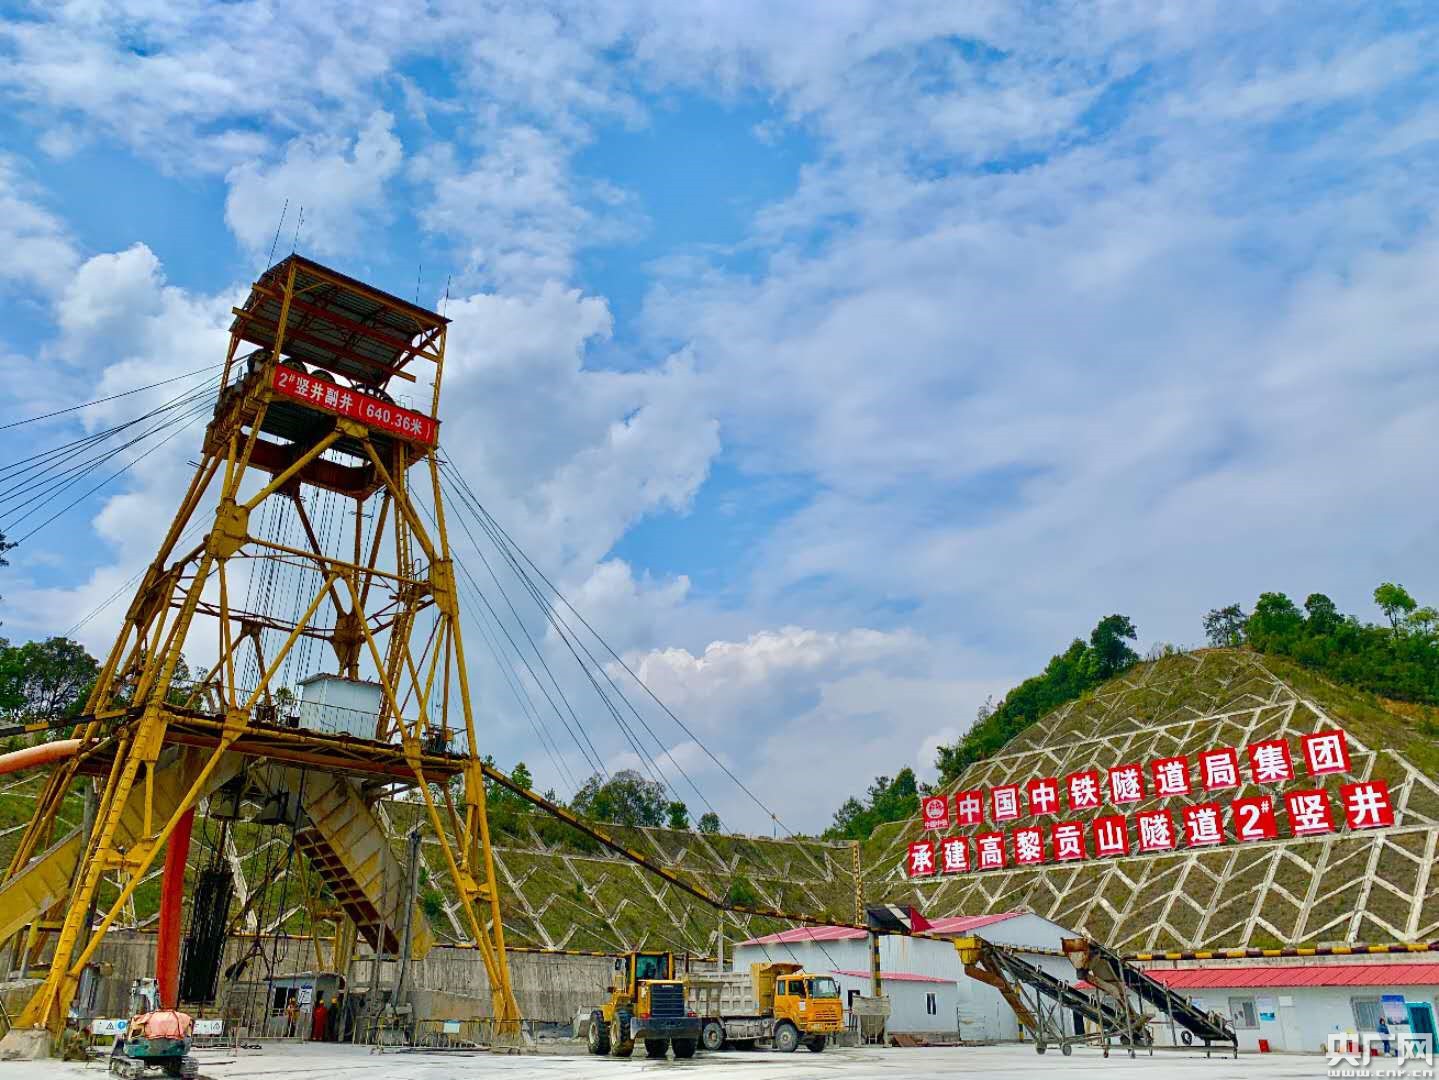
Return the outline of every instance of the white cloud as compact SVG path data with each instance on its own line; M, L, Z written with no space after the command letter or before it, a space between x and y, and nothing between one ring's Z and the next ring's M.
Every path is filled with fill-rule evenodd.
M719 445L717 422L709 415L690 364L681 356L658 368L627 373L589 370L584 365L585 346L610 334L610 316L604 301L550 284L531 297L476 295L452 304L445 387L447 421L441 432L442 446L503 523L533 556L571 586L585 581L628 527L646 514L662 509L682 510L703 481Z
M157 257L145 246L140 243L122 252L94 256L80 265L56 302L56 321L61 333L49 348L50 372L60 371L71 398L103 397L149 385L223 360L232 295L199 296L167 283ZM135 460L88 525L107 556L88 577L69 586L38 586L26 579L5 590L11 631L46 635L60 632L85 617L116 592L127 579L151 561L177 509L209 412L199 406L171 413L172 421L147 440L104 461L87 485ZM189 382L174 383L95 407L69 420L89 433L138 416L200 382L200 376ZM79 638L97 655L108 649L129 599L123 595L87 624ZM62 442L61 429L46 429L42 446ZM54 528L84 529L73 516L61 519ZM45 533L31 543L44 544ZM218 368L208 378L218 381Z
M468 278L510 289L531 290L549 281L565 282L572 278L576 256L581 249L615 242L640 228L630 195L613 185L595 182L582 187L571 175L572 144L561 136L528 125L503 129L483 140L478 153L464 163L451 144L438 144L416 162L410 174L430 192L418 215L428 231L447 238L459 248Z
M814 831L826 826L834 809L850 794L860 793L879 774L910 766L926 779L933 779L935 727L943 721L951 732L965 729L989 690L989 681L955 675L974 664L976 657L951 651L912 631L845 630L825 631L791 626L754 633L742 641L714 641L698 654L677 648L658 649L630 659L638 674L789 829ZM670 722L656 716L657 731L671 735L683 768L703 781L699 784L729 825L757 832L771 827L758 807Z
M1310 4L1106 3L1047 19L1005 3L677 4L636 1L583 10L521 4L388 6L356 25L323 4L281 14L258 2L224 5L197 17L130 5L59 5L0 32L9 60L0 88L60 156L81 142L120 142L176 171L228 176L227 221L251 252L268 247L284 199L306 208L303 248L353 252L399 191L432 242L460 259L446 387L444 447L496 515L617 646L641 657L658 691L804 827L820 827L838 800L963 731L974 708L1112 609L1133 614L1147 636L1194 641L1203 609L1268 588L1324 589L1357 610L1375 579L1399 578L1420 594L1439 592L1434 524L1413 509L1435 451L1435 309L1425 290L1438 268L1435 117L1424 109L1431 30L1394 34L1377 13L1333 13ZM649 109L678 91L771 108L760 126L773 143L799 130L814 148L791 193L759 212L737 253L741 274L660 236L659 279L640 324L654 365L602 370L591 362L614 331L607 299L573 285L585 248L637 234L644 204L603 176L577 176L579 154L611 124L643 126ZM14 163L0 175L0 234L18 281L48 301L60 335L45 354L66 377L118 388L216 356L228 299L171 286L145 247L83 260L68 231ZM726 571L725 599L614 557L616 544L647 515L687 512L722 454L749 480L782 479L808 496ZM98 590L147 551L175 477L141 472L98 521L106 542L132 545L87 588ZM405 107L411 122L402 148L387 109ZM65 612L74 599L49 592L34 601ZM447 80L420 80L419 64L442 66Z
M54 4L37 10L32 17L0 21L0 41L10 62L0 67L0 89L32 116L85 117L88 127L179 173L222 173L264 151L272 140L263 127L318 132L355 126L374 110L374 83L385 77L398 57L430 48L449 31L445 20L426 19L428 4L397 2L375 9L357 22L341 5L279 10L263 0L176 9L120 2Z
M76 265L78 256L68 230L60 218L42 204L40 190L26 175L23 165L12 156L0 154L0 249L6 253L0 264L0 284L9 288L37 287L42 293L54 291L66 281Z
M385 209L386 185L402 166L403 148L392 130L392 116L376 110L352 139L322 135L301 136L289 143L280 162L268 167L252 161L234 166L227 175L226 222L241 244L254 253L268 250L285 214L283 234L299 233L303 249L324 255L351 254L364 247L367 226L389 216Z

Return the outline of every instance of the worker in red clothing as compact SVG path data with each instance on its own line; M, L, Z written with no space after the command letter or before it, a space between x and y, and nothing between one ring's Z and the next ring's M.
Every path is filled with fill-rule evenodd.
M312 1014L311 1041L324 1041L327 1033L328 1011L323 999L319 998L314 1006Z

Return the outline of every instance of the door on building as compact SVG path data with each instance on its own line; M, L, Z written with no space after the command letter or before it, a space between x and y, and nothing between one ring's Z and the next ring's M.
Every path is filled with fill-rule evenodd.
M1429 1002L1406 1002L1410 1031L1416 1035L1429 1035L1431 1047L1436 1040L1436 1026L1433 1008Z

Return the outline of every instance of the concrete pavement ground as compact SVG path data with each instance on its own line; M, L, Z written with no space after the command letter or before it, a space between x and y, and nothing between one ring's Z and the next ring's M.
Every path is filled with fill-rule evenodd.
M1037 1077L1120 1080L1143 1077L1151 1080L1312 1080L1328 1076L1324 1055L1243 1054L1237 1059L1168 1052L1131 1059L1123 1055L1103 1059L1098 1050L1076 1049L1072 1057L1038 1056L1029 1045L911 1049L873 1048L830 1049L817 1056L803 1051L788 1056L764 1051L703 1054L690 1061L649 1060L640 1049L631 1060L591 1057L580 1052L506 1056L487 1053L392 1052L373 1054L363 1047L287 1044L240 1052L205 1049L197 1052L202 1077L223 1080L475 1080L580 1080L671 1075L677 1080L842 1080L874 1077L883 1080L914 1080L953 1077L982 1077L1000 1080L1033 1080ZM0 1063L0 1080L87 1080L105 1075L105 1062L73 1063L48 1061Z

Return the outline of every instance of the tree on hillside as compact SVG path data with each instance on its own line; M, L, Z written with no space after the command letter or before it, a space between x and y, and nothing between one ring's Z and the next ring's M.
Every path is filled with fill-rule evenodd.
M665 823L669 800L662 784L645 778L633 770L621 770L605 781L597 774L592 775L577 792L571 804L572 810L590 819L624 825L658 827Z
M1406 619L1406 625L1419 633L1432 635L1439 627L1439 609L1427 605L1418 608L1409 614Z
M1418 605L1412 596L1401 586L1393 583L1386 582L1381 584L1374 590L1373 597L1375 603L1390 621L1392 630L1398 633L1400 620L1414 611Z
M1333 600L1323 593L1313 593L1306 598L1304 606L1306 614L1306 621L1311 628L1323 633L1330 633L1343 621L1343 617L1339 612Z
M1246 624L1246 634L1248 641L1262 650L1266 648L1266 643L1285 640L1293 636L1303 624L1304 616L1286 594L1278 592L1265 592L1260 595L1253 612Z
M1243 644L1245 637L1245 624L1248 617L1239 603L1234 603L1221 608L1212 609L1203 617L1203 626L1208 643L1215 647L1237 647Z
M1127 616L1115 614L1104 617L1091 632L1088 657L1098 679L1107 679L1125 670L1139 660L1138 654L1127 643L1137 639L1137 632L1132 622Z
M876 826L887 822L907 819L919 812L919 784L912 768L904 767L894 778L879 776L869 788L864 802L852 797L846 800L835 813L832 824L823 835L831 839L866 839Z
M1341 613L1332 600L1320 592L1309 595L1301 612L1284 593L1263 593L1245 627L1249 645L1259 652L1290 657L1338 681L1400 700L1439 705L1439 612L1429 606L1422 607L1403 587L1386 582L1374 590L1374 597L1389 622L1378 626Z
M1110 615L1100 620L1091 632L1088 644L1076 637L1065 651L1052 657L1042 673L1011 689L999 706L983 705L972 727L955 745L939 747L937 763L941 785L955 781L969 766L998 752L1015 734L1057 707L1075 699L1087 691L1127 669L1139 659L1128 643L1138 638L1136 629L1128 616Z
M707 834L716 834L720 831L721 823L717 814L711 811L703 814L698 821L698 828L699 832Z
M681 801L673 801L668 803L666 808L667 816L667 824L670 829L685 830L690 827L689 812L685 803Z
M98 674L100 664L78 643L59 636L42 641L32 641L17 647L6 644L0 651L0 711L31 719L59 718L71 714L83 706L86 697Z
M519 795L492 780L485 780L485 794L488 810L493 814L528 813L533 805ZM533 778L525 762L519 761L509 772L509 776L518 784L527 789L533 789ZM461 778L457 776L451 781L455 786L451 793L457 795L461 787ZM485 765L495 767L494 757L486 754L482 760Z

